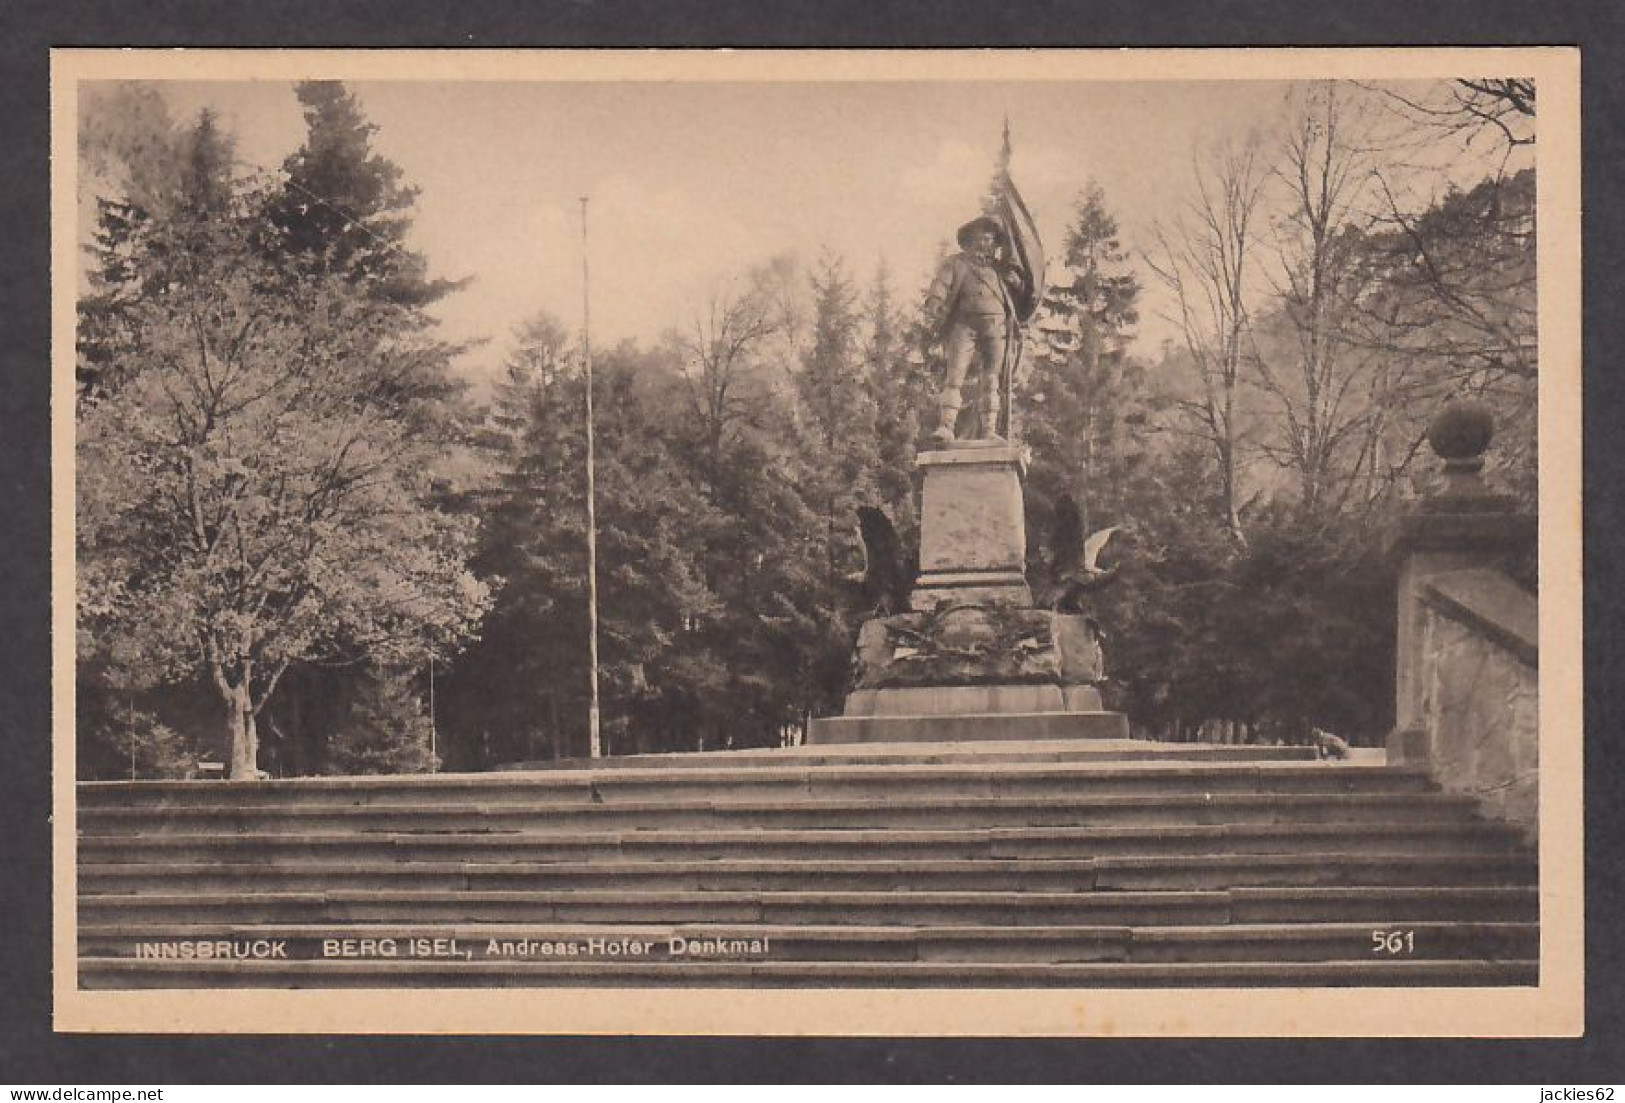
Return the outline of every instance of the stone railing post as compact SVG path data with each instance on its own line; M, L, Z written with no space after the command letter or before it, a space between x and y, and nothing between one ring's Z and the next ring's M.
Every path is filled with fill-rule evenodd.
M1537 529L1534 516L1520 511L1514 498L1492 492L1482 480L1483 456L1493 437L1493 419L1487 407L1473 400L1451 403L1435 417L1428 431L1428 443L1444 463L1445 484L1442 491L1419 502L1402 522L1396 548L1400 561L1397 595L1397 628L1395 726L1388 740L1388 760L1391 765L1433 765L1435 759L1426 722L1424 632L1431 583L1463 571L1496 571L1509 555L1532 546Z

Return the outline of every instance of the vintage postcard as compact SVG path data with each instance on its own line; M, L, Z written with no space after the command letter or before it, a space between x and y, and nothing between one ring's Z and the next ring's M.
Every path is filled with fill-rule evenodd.
M1580 575L1579 51L1575 49L894 52L56 51L52 59L55 1023L60 1031L985 1036L1575 1036L1584 1030Z

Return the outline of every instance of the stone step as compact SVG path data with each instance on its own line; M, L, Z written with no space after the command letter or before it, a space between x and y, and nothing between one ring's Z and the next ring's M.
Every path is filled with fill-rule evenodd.
M1294 855L1207 855L1114 857L1093 859L808 860L756 859L573 861L512 863L392 862L308 863L284 862L123 864L81 866L79 888L85 895L177 891L252 893L341 889L485 890L624 889L720 891L881 891L885 890L1079 892L1101 889L1197 889L1262 886L1533 884L1535 866L1525 855L1298 854Z
M515 763L499 768L504 771L539 771L596 769L668 769L711 768L720 765L742 767L823 766L888 763L921 765L1030 763L1176 761L1203 762L1319 761L1317 749L1306 746L1238 745L1100 739L1087 741L1065 740L882 743L692 752L652 753L589 759L562 759ZM1371 752L1373 761L1381 751Z
M431 985L1086 986L1529 984L1536 978L1538 902L1533 854L1516 832L1480 821L1470 799L1441 794L1422 771L1385 768L1367 754L1339 764L1307 760L1304 749L1180 747L1102 740L1091 743L826 747L690 756L651 756L488 774L231 782L84 783L78 791L81 982L88 987ZM180 958L181 947L247 938L251 947L284 938L292 960ZM600 952L550 955L488 948L503 936L522 944L600 940ZM353 956L334 939L397 939L406 956ZM673 954L670 939L692 935L718 949Z
M406 926L447 923L811 924L917 926L1167 926L1276 923L1529 922L1538 918L1538 899L1534 887L1372 886L1368 887L1266 887L1197 891L987 892L906 891L635 891L631 890L493 891L336 890L325 892L197 892L82 896L78 903L81 924L304 923L392 923Z
M180 834L257 832L303 834L323 831L417 833L664 829L726 827L905 829L1070 826L1269 824L1391 824L1473 819L1474 805L1470 798L1422 792L1181 794L943 797L896 796L885 799L674 799L605 803L540 801L456 801L414 804L359 805L335 800L282 807L220 800L160 807L81 807L78 816L79 831L92 835Z
M1539 979L1538 961L1438 961L1122 963L848 962L665 961L633 962L372 960L358 961L198 961L89 958L80 962L80 984L87 988L253 987L266 988L411 986L460 987L546 986L815 987L1085 988L1122 987L1535 986Z
M672 962L692 957L691 950L768 961L1145 962L1256 961L1365 961L1402 955L1413 960L1517 960L1538 958L1538 925L1531 923L1412 923L1389 929L1366 924L1297 924L1166 927L905 927L745 925L704 926L608 925L234 925L228 924L87 926L79 932L80 955L106 959L175 955L298 960L408 960L433 953L476 961L616 960L631 957ZM1397 937L1397 951L1375 935Z
M1474 922L1538 920L1538 893L1533 883L1520 886L1440 886L1388 889L1357 886L1289 887L1237 887L1227 893L1230 909L1227 921L1240 924L1323 922L1362 922L1387 923L1397 918L1451 920Z
M1151 854L1392 853L1403 854L1510 853L1523 851L1522 839L1511 828L1463 820L1398 824L1290 824L1123 827L998 828L925 830L827 829L820 830L726 829L429 834L413 833L200 834L80 836L77 851L81 866L125 863L271 861L349 862L360 861L452 861L494 863L545 861L616 861L641 858L838 858L859 855L901 861L924 858L1081 858Z
M1115 762L1007 763L993 769L975 762L939 765L875 764L805 767L572 770L458 775L316 778L244 782L203 781L85 782L78 787L82 809L153 807L170 811L180 807L229 805L270 809L305 805L422 806L441 802L463 807L469 802L604 803L754 798L796 801L823 798L935 798L1021 796L1137 795L1422 793L1434 788L1424 771L1365 765L1298 762Z

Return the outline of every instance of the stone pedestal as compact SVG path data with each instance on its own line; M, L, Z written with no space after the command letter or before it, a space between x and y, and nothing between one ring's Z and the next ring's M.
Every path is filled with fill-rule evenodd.
M1000 441L955 442L917 456L923 479L920 512L920 573L910 600L915 611L929 611L945 604L1032 606L1032 595L1025 578L1025 523L1021 480L1025 472L1025 449Z

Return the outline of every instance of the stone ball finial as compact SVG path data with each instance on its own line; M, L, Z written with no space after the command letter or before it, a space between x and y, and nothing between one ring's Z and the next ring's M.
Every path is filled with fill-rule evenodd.
M1480 461L1472 466L1481 466L1483 456L1494 436L1494 414L1485 403L1470 398L1450 402L1435 416L1428 429L1427 438L1434 452L1450 466Z
M1451 499L1481 497L1489 492L1480 475L1484 465L1484 454L1493 439L1494 419L1491 409L1480 400L1462 399L1449 403L1435 416L1428 429L1427 438L1433 450L1444 462L1444 495Z

